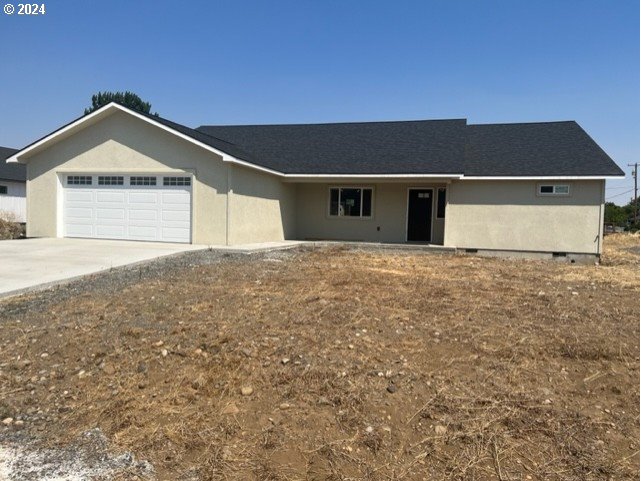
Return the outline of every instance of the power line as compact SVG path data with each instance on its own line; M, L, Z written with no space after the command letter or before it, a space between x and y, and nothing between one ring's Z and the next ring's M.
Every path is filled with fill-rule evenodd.
M620 186L616 187L609 187L605 189L607 190L615 190L620 189L629 188L629 186Z
M614 195L607 198L605 199L608 200L622 195L627 194L634 191L636 189L630 189L630 190Z
M636 223L638 216L638 201L637 203L638 195L638 171L639 163L635 162L634 164L626 164L630 167L635 167L631 173L634 178L634 222Z

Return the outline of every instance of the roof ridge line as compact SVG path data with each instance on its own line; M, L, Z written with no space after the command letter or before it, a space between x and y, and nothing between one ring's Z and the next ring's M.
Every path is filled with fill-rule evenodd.
M200 128L215 127L281 127L304 126L337 125L357 125L372 124L395 123L408 123L431 122L455 122L463 121L467 124L467 118L449 118L447 119L424 119L402 120L363 121L330 122L304 123L288 123L266 124L231 124L223 125L205 124L195 128L200 132Z
M506 125L522 125L541 124L545 124L568 123L577 123L576 120L557 120L555 121L542 121L520 122L507 122L485 123L472 123L467 125L471 127L476 126L483 126Z

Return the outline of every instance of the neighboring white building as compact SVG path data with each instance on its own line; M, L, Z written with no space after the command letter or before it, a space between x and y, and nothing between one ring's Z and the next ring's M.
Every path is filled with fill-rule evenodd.
M0 162L0 213L5 212L11 213L18 222L26 222L26 169L24 165L16 164L8 164L4 162ZM0 147L0 159L4 160L18 152L15 148Z

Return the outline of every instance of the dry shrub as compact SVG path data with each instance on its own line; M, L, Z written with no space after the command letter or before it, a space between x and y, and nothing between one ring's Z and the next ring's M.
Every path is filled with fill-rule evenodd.
M615 266L622 265L639 265L639 258L640 238L639 231L635 233L619 233L606 236L603 248L602 264Z
M23 233L23 228L21 224L17 221L15 215L11 212L4 211L0 211L0 240L16 239L20 237Z

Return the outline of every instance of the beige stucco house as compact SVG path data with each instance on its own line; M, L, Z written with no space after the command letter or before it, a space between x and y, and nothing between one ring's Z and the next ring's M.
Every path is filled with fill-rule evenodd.
M392 243L421 243L447 246L473 252L576 257L600 255L606 179L624 176L617 164L574 122L470 125L463 119L428 121L352 123L339 124L187 127L112 103L70 123L12 155L7 161L27 164L27 235L31 237L80 237L227 245L287 240L341 240Z

